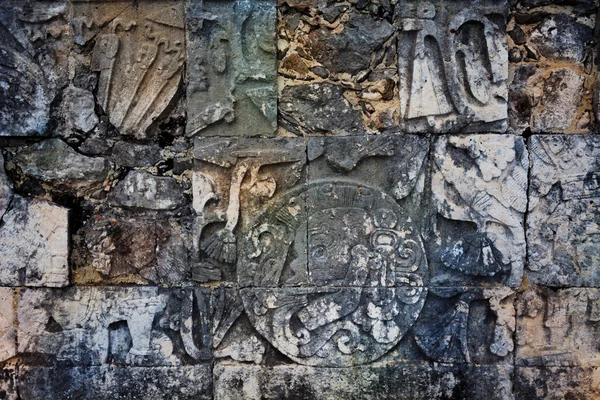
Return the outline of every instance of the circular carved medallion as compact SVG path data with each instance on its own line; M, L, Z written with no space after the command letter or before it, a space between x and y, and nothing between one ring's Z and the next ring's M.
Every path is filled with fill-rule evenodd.
M337 181L318 181L283 194L244 231L238 266L238 279L245 308L253 326L280 351L299 363L318 366L347 366L366 363L379 358L399 342L418 317L426 297L423 281L427 267L422 244L413 222L392 198L379 189L351 182Z

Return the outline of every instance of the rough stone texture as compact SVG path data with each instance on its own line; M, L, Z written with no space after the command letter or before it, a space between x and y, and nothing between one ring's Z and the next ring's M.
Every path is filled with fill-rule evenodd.
M375 365L350 369L346 368L319 368L299 366L285 366L265 367L238 365L218 364L215 368L215 399L223 400L244 399L348 399L416 399L449 398L474 399L480 398L501 399L511 398L512 368L495 368L468 366L451 366L445 365L431 366L426 364L418 365ZM466 382L479 382L475 386ZM400 387L397 382L403 382Z
M15 291L11 288L6 288L2 287L0 290L0 362L3 362L15 356L16 354L16 341L15 326L16 318L14 305L15 301Z
M422 4L417 0L404 2L397 6L397 22L400 32L398 40L398 55L400 110L402 126L411 132L473 132L484 131L503 132L506 128L508 94L507 90L508 70L508 56L505 35L508 6L506 1L439 1Z
M520 1L511 6L508 27L508 36L511 81L509 92L509 129L517 133L527 129L540 133L577 132L588 133L594 126L593 106L593 90L595 78L599 73L594 63L597 51L593 30L595 30L597 6L591 1L576 2L577 6L573 7L565 2L548 1L536 2Z
M76 191L83 191L102 184L108 175L110 165L106 159L98 157L88 157L78 153L60 139L48 139L24 148L11 160L26 176L57 186L64 185Z
M530 140L531 161L529 207L527 222L528 250L528 266L527 277L529 281L551 286L596 286L600 284L598 269L600 262L599 244L600 234L598 230L600 197L598 172L600 169L600 138L595 136L565 135L550 135L546 136L532 136Z
M198 134L204 136L273 136L277 125L277 103L275 29L276 21L275 1L267 0L252 1L238 0L217 1L211 0L203 2L188 1L186 19L190 84L187 89L188 119L186 130L189 135Z
M185 200L181 191L176 181L170 177L157 177L145 171L132 171L115 187L110 199L111 204L122 207L153 210L172 210L184 204Z
M527 207L527 187L528 155L522 138L510 135L464 135L460 136L443 136L436 140L433 160L432 193L436 217L430 249L432 257L432 284L445 285L460 282L477 284L488 283L505 283L511 286L520 286L524 266L525 254L524 214Z
M51 287L64 286L69 283L69 270L68 266L69 246L68 210L50 203L36 200L29 201L19 196L15 196L12 201L10 209L4 214L0 231L0 260L2 260L0 278L0 284L4 286L47 286Z
M7 0L0 2L0 298L0 399L465 399L594 399L600 397L598 304L600 298L598 202L600 138L589 134L598 131L600 76L598 69L598 0Z
M144 399L155 400L167 398L172 398L182 400L208 400L212 398L212 379L210 365L204 365L176 367L159 367L151 368L143 367L129 368L121 366L109 366L82 368L68 368L58 369L46 367L22 367L19 372L19 392L22 398L32 399L41 398L52 400L71 399L80 398L106 400L113 399Z

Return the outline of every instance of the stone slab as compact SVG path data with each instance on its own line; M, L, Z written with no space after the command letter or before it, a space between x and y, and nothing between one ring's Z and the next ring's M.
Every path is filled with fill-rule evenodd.
M157 400L167 398L181 400L207 400L212 399L212 380L210 363L195 366L165 367L146 368L142 367L105 366L99 367L77 368L21 367L19 371L19 393L22 399L39 399L58 400L83 398L105 400L113 399L148 400Z
M237 0L219 1L212 0L202 2L188 1L186 12L187 49L189 84L187 90L188 118L186 130L189 135L243 137L274 136L277 125L277 83L275 38L276 34L276 2L272 0L249 1Z
M221 400L238 399L250 400L259 399L350 399L441 399L445 398L478 399L484 398L497 399L512 399L512 367L490 367L413 364L370 365L366 367L344 368L323 368L283 365L268 367L235 364L219 363L214 368L215 385L214 389L215 399Z
M16 324L15 301L16 297L13 288L0 287L0 362L3 362L15 356L16 354L16 335L15 328Z
M551 286L600 286L600 244L600 138L593 136L571 135L533 135L530 140L531 164L529 202L529 212L527 220L528 260L527 278L531 282Z
M0 284L6 286L36 286L59 287L67 285L69 281L69 242L68 209L44 201L36 200L30 201L16 195L12 199L11 208L4 215L2 219L3 225L0 229L0 255L1 265Z
M600 391L600 370L596 368L564 367L515 367L514 397L518 399L534 399L555 400L572 398L590 400L598 398Z
M46 365L51 364L63 366L99 366L108 364L129 365L134 371L136 367L177 366L200 363L211 358L210 291L205 289L161 289L153 287L73 287L65 290L32 289L21 291L18 308L18 350L27 365Z

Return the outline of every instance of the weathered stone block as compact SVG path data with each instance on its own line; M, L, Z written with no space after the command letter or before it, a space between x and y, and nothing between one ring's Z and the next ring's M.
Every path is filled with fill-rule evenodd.
M18 352L25 357L25 364L52 363L58 365L87 366L109 364L126 364L132 366L170 366L195 363L211 358L210 291L201 289L161 290L156 287L74 287L65 290L31 289L22 291L18 306L19 336Z
M507 1L435 1L424 3L415 0L403 2L397 6L397 22L400 32L398 43L398 59L401 126L409 132L502 132L506 130L507 108L508 53L506 39L506 20L508 9Z
M522 137L510 135L463 135L459 136L443 136L436 139L432 171L432 194L435 211L433 231L428 250L431 262L432 276L431 285L503 283L514 287L520 285L524 267L525 251L524 215L527 205L528 156Z
M516 339L517 343L517 355L516 362L520 365L528 366L567 367L600 367L600 359L598 349L600 341L600 290L591 288L573 288L554 290L544 287L534 287L519 294L517 302L518 318Z
M145 171L139 171L130 171L126 176L114 189L110 197L110 203L115 206L143 210L154 210L158 211L173 210L184 205L186 201L181 188L173 177L162 177L153 175Z
M53 204L39 200L29 201L19 196L13 196L11 207L4 215L2 219L3 225L0 229L0 257L1 263L0 284L6 286L39 286L58 287L67 285L69 281L69 265L68 261L69 251L68 210Z
M194 208L196 215L194 231L194 256L197 262L196 271L191 272L199 277L206 276L206 272L221 269L224 280L235 280L235 263L252 268L246 256L264 248L267 229L263 227L252 233L247 225L253 223L255 227L259 224L252 221L256 219L257 210L272 208L271 204L278 204L280 196L291 196L287 214L272 218L283 218L283 224L296 224L305 223L302 201L292 195L305 184L306 146L303 139L294 138L261 139L255 138L200 138L195 141L194 156L196 160L193 184ZM276 231L275 235L279 237L281 233Z
M3 362L15 356L16 354L16 344L15 325L16 321L15 308L15 293L13 289L2 287L0 290L0 362Z
M109 211L92 216L77 233L78 240L74 246L74 280L76 284L115 283L152 283L173 286L182 285L190 276L190 268L186 230L176 219L151 215L132 215Z
M274 136L277 124L277 85L275 35L276 13L274 0L249 1L237 0L220 1L211 0L203 2L187 1L186 22L189 84L187 90L188 118L186 131L189 135L246 137L255 136Z
M230 399L341 399L433 399L450 398L473 399L487 398L494 399L512 399L512 367L487 367L417 364L375 365L351 368L321 368L301 366L284 366L264 367L221 363L216 365L214 370L215 384L215 399L223 400Z
M394 5L387 2L367 5L366 3L312 2L288 2L278 8L279 98L279 123L282 133L291 133L297 135L337 135L341 136L397 130L399 113L397 88L396 29L392 22Z
M182 1L153 1L136 4L131 1L85 1L75 0L73 6L73 29L75 42L80 45L85 45L93 39L95 40L90 66L91 70L98 73L97 98L100 105L109 117L112 124L124 135L131 135L137 138L147 138L147 128L165 111L178 90L182 76L185 53L184 20L184 5Z
M42 398L50 400L56 400L80 398L105 400L118 399L142 399L155 400L169 398L174 398L182 400L207 400L212 399L212 380L210 363L192 366L168 367L139 367L131 368L120 366L108 366L80 368L21 367L19 371L19 392L22 399L35 399Z
M78 193L84 193L101 186L108 175L110 168L110 164L106 159L99 157L88 157L78 153L60 139L48 139L22 148L10 162L15 165L27 176L56 186L65 187L69 190Z
M569 399L567 398L592 400L598 398L600 391L600 369L596 368L564 367L516 367L514 381L514 398L519 399L539 399L550 400Z
M600 213L600 178L598 174L600 170L600 138L593 136L565 135L531 136L531 177L529 197L529 212L527 220L528 260L528 281L551 286L600 286L600 232L598 228Z
M48 134L50 105L59 89L67 85L67 64L71 43L69 7L66 0L24 2L20 0L5 0L0 5L0 29L3 39L1 47L3 62L2 68L3 72L0 76L0 136L36 136Z

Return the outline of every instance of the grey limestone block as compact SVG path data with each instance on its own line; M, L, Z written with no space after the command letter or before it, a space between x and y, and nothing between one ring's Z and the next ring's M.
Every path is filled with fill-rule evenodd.
M593 288L568 288L555 290L544 286L536 287L534 286L520 293L517 299L516 363L521 366L528 367L578 367L587 368L599 366L598 349L600 326L600 290Z
M212 399L212 380L210 364L206 363L198 365L174 367L139 367L131 368L123 366L106 366L55 368L43 366L20 367L18 378L19 382L18 386L20 398L25 399L44 399L53 400L76 399L80 398L106 400L112 399L145 400L158 400L168 398L182 400L207 400Z
M597 367L558 367L545 366L541 367L516 367L514 374L514 396L518 399L533 399L556 400L569 398L592 399L597 399L600 392L600 389L598 384L600 371Z
M435 399L450 398L473 399L487 398L494 399L512 399L512 366L504 367L415 364L375 364L363 367L347 368L325 368L281 365L266 367L225 363L217 363L214 369L215 382L214 391L215 399L221 400L238 399L250 400L267 399L361 399Z
M593 136L571 135L533 135L530 140L531 166L529 200L529 211L527 220L528 260L527 278L531 282L551 286L598 286L600 282L598 272L600 264L598 220L599 216L600 194L599 186L600 156L600 138Z
M202 278L216 269L222 272L222 280L235 281L235 264L243 265L244 261L238 261L239 255L251 250L245 250L254 245L264 246L260 233L250 234L247 225L252 223L271 203L277 202L281 196L290 196L288 213L280 218L286 218L286 223L297 224L304 222L304 206L302 200L291 193L302 191L306 178L306 144L302 138L196 138L194 152L195 164L193 174L193 206L195 213L192 260L196 263L193 273Z
M524 217L527 206L528 164L528 153L522 138L514 135L482 135L457 135L441 136L435 140L432 164L432 176L431 189L434 211L428 250L431 262L432 276L432 285L465 284L479 285L486 284L505 284L517 288L521 283L525 260L525 240Z
M396 7L396 23L399 29L398 46L399 91L401 128L410 132L440 132L444 133L485 132L504 132L507 126L508 76L508 52L506 40L506 21L508 10L508 1L481 0L477 1L435 1L424 3L417 1L400 2Z
M186 7L186 17L188 76L187 98L188 116L186 131L188 135L248 137L263 136L274 136L277 125L277 85L275 36L276 14L276 0L263 0L257 1L237 0L219 1L211 0L202 2L188 1Z
M139 171L135 170L129 172L122 181L117 184L109 197L110 204L119 207L123 207L132 209L151 210L159 211L164 210L173 210L186 204L186 200L182 190L175 179L171 177L157 176L145 171Z

